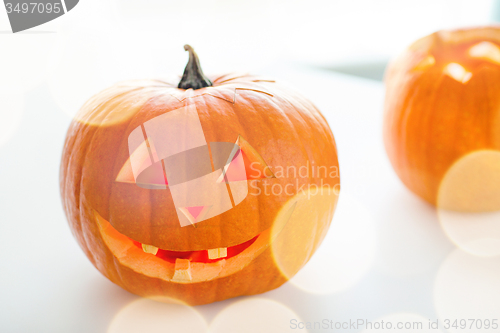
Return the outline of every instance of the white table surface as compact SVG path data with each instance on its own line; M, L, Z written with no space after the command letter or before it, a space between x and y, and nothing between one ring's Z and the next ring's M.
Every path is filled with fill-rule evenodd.
M437 212L406 189L393 172L383 148L381 127L384 89L383 83L324 71L281 65L263 73L286 80L316 104L327 118L336 138L341 169L341 196L333 222L326 239L313 258L296 278L274 291L251 297L244 297L192 308L177 308L142 299L123 290L106 279L91 264L72 237L61 207L58 175L62 145L70 119L57 105L46 83L35 86L24 95L23 117L7 142L0 147L0 332L125 332L137 330L134 325L142 325L143 332L195 332L211 325L213 332L270 332L307 331L291 328L290 319L297 318L305 323L326 319L340 322L361 319L374 321L383 318L406 320L423 319L426 327L428 321L455 315L465 317L479 314L500 316L500 260L496 258L482 258L469 255L457 248L441 229ZM363 327L337 330L312 329L308 332L361 332ZM238 319L238 329L223 328ZM268 315L258 314L261 309ZM428 332L445 332L441 329Z

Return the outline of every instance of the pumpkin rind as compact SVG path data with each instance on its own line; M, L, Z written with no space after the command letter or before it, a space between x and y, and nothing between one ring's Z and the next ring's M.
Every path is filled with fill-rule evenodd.
M319 165L338 169L337 153L333 136L325 119L311 103L294 92L275 83L250 76L212 78L214 86L195 90L182 90L160 81L142 81L121 83L97 95L87 102L69 128L64 148L61 166L61 190L64 208L74 235L93 264L113 282L134 293L148 297L164 296L191 304L203 304L236 296L260 293L277 287L287 280L277 265L269 247L248 265L234 274L201 283L181 284L146 276L123 265L106 246L95 218L96 212L119 232L136 241L163 249L177 251L194 251L233 246L242 243L271 228L281 209L292 197L283 193L279 195L248 195L244 201L229 211L190 227L180 227L169 190L146 190L134 184L115 182L116 177L129 157L127 137L133 129L150 119L170 111L190 105L196 106L207 142L236 141L240 136L250 143L271 168L293 166ZM339 187L339 178L318 178L309 174L308 177L282 177L253 180L253 191L274 185L283 188L288 184L297 192L304 185ZM328 228L331 219L321 221L321 230ZM312 249L316 249L323 238L313 239ZM335 207L336 199L331 198L331 210Z
M462 157L472 152L484 149L500 150L500 115L499 111L500 63L475 55L470 49L482 43L489 43L500 51L500 27L483 27L449 31L440 31L423 38L414 43L389 65L385 78L386 90L384 118L384 142L390 160L397 174L408 188L431 204L437 205L439 188L443 178L452 165Z

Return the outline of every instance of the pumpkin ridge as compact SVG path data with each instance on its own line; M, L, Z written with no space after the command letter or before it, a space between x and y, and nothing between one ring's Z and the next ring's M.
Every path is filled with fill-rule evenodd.
M152 223L153 219L153 209L152 209L154 201L153 197L154 193L150 191L148 196L149 198L148 202L150 207L149 212L149 216L147 220L148 222L149 220L148 228L149 226L149 239L151 239L154 231L154 227ZM138 118L142 110L144 113L145 107L154 99L159 97L155 96L147 100L141 108L140 108L136 114L135 120L140 120L136 118ZM144 132L144 127L142 123L141 125ZM131 126L132 122L129 122L129 127ZM167 191L171 191L168 188ZM175 98L175 97L171 95L168 96L171 96ZM115 160L115 165L116 163L116 158Z
M75 151L73 148L78 137L77 134L67 138L63 152L63 161L61 165L60 175L61 179L60 186L63 197L64 199L68 196L78 196L77 202L78 207L80 201L79 196L81 195L79 193L80 189L71 191L70 185L71 187L72 182L68 181L70 173L69 171L72 166L71 159L71 154ZM76 226L77 230L71 229L72 233L79 243L81 243L79 235L82 231L82 223L78 215L77 221L73 221L71 218L74 214L75 209L74 209L68 199L63 200L63 205L66 217L70 221ZM80 244L84 247L84 251L89 251L85 244ZM74 129L74 124L69 130ZM79 211L79 207L75 210ZM67 194L69 191L71 194ZM77 176L76 178L81 178Z
M261 123L266 125L267 129L269 126L268 122L264 119L267 115L261 114L263 113L258 113L256 107L252 101L245 98L240 98L240 106L242 105L245 100L248 103L245 105L249 105L253 111L252 113L255 114L259 114L261 119L262 119ZM261 214L260 203L260 197L255 200L257 204L257 210L259 213L257 231L262 229L263 227L263 223L264 219ZM239 115L237 111L233 108L233 111L239 125L242 127L241 115ZM238 133L238 136L242 136L244 138L249 133L244 132L242 133ZM271 130L267 131L272 135L275 133Z
M85 243L82 244L90 254L90 248L88 242L85 236L85 226L82 221L84 221L81 217L81 199L82 195L83 167L86 156L89 149L89 145L85 145L83 152L81 152L77 149L73 149L77 142L80 141L80 144L88 134L85 134L85 130L92 133L94 136L96 128L85 129L79 121L78 123L76 132L74 136L75 140L72 148L69 153L69 157L67 167L67 173L69 176L69 169L73 169L75 160L75 156L81 164L76 166L76 176L73 177L78 180L75 184L74 182L75 187L72 192L75 197L76 206L74 210L79 213L76 215L78 219L77 224L82 232L81 240Z
M135 114L130 115L127 125L121 130L120 137L125 133L129 133L132 124L137 118L139 114L144 107L149 102L157 96L157 94L153 93L136 111ZM113 196L113 183L116 178L116 174L117 158L114 158L110 167L110 171L113 176L112 180L109 184L109 189L107 198L105 198L105 205L109 207L111 204L111 200ZM99 125L90 141L89 147L93 147L95 140L95 136L99 130L103 129ZM128 94L133 93L137 91L137 89L133 89L125 93L121 93L114 98L124 98ZM120 139L117 143L117 150L124 145L124 139ZM112 221L112 213L109 208L106 208L108 214L107 218ZM102 103L99 107L103 107L106 103ZM88 158L87 154L86 152L85 159ZM100 212L101 215L104 212ZM103 122L105 119L103 117Z
M238 95L237 90L247 91L251 91L259 93L262 93L269 96L274 97L274 95L273 94L262 90L251 88L239 87L235 87L234 90L233 95L233 99L229 100L223 97L214 95L210 92L206 92L199 94L195 94L191 96L186 96L181 99L179 99L173 95L172 95L168 93L167 94L173 97L179 102L183 102L187 99L192 99L204 96L209 96L223 100L230 103L235 104L236 102L236 96ZM202 89L206 89L211 88L216 89L219 87L208 87L206 88L200 88Z
M83 224L85 220L82 216L84 213L84 202L82 205L82 200L84 197L83 193L84 189L82 185L84 177L83 176L83 169L84 163L82 163L80 170L80 179L78 183L78 199L75 201L78 203L77 208L79 212L78 216L82 227L82 233L83 239L85 243L86 248L89 249L88 253L90 257L89 259L94 263L96 263L95 255L90 251L91 247L87 236L87 232L88 226ZM83 153L83 162L86 158L91 146L87 145ZM96 129L92 134L92 139L95 135Z
M82 163L80 168L80 173L78 185L79 189L78 188L77 208L79 212L80 222L86 220L82 218L82 214L84 214L84 209L82 209L82 202L84 195L82 195L84 188L82 185L84 178L84 170L85 162L88 158L88 154L94 142L97 133L100 128L100 126L104 121L106 117L103 117L100 124L95 125L88 129L91 133L87 146L86 144L84 150L82 153ZM90 249L88 236L84 229L82 224L83 235L85 242L87 248ZM123 97L131 92L137 91L141 89L136 88L121 93L114 97ZM105 105L110 103L110 100L104 101L97 106L93 111L101 110ZM92 252L89 251L89 253L92 257L93 262L95 262L95 258ZM81 122L79 123L79 127L84 129ZM84 137L88 137L88 134L83 136ZM109 197L107 201L109 202Z
M93 108L90 112L86 114L87 118L92 118L90 117L99 111L103 112L102 111L102 106L106 104L110 103L110 100L105 100L107 101L103 101ZM116 98L123 97L129 93L139 91L145 89L144 87L139 87L135 88L131 88L131 89L124 92L120 92L119 94L113 95L113 98ZM79 115L80 112L85 109L86 104L84 104L80 110L76 115L77 120L78 118L81 122L85 122ZM101 121L97 126L97 127L101 126L103 121L104 121L105 117L101 120ZM114 88L112 87L106 90L106 91L111 90ZM89 101L93 98L97 96L97 94L96 93Z
M213 82L219 84L217 85L222 85L223 83L227 83L226 82L235 80L248 77L248 74L243 74L239 76L238 76L223 80L224 81L215 81Z

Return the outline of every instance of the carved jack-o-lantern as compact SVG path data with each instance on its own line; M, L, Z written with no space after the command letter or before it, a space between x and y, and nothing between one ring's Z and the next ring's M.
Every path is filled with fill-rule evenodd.
M61 165L61 189L64 206L72 231L92 263L113 282L134 293L144 296L180 301L190 304L202 304L237 296L259 293L278 287L297 272L310 258L326 234L337 202L339 181L337 153L333 136L324 117L308 100L274 82L247 75L225 75L210 80L202 74L195 52L187 46L191 58L178 87L156 80L123 82L93 97L83 106L68 132Z
M500 150L499 96L497 87L500 81L500 26L490 26L437 32L416 41L391 63L386 73L386 88L384 130L385 144L390 160L396 172L407 187L427 201L442 208L470 211L498 210L498 183L492 179L483 181L489 190L474 185L470 175L496 169L492 162L477 160L474 168L464 173L463 179L452 186L440 186L453 165L469 154L483 150ZM473 204L470 197L478 197Z

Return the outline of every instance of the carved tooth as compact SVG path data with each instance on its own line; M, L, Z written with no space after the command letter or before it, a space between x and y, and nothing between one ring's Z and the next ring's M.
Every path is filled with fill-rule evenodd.
M190 263L189 259L181 259L177 258L175 264L175 271L174 275L172 279L175 281L191 281L192 279L190 268Z
M160 248L151 245L143 244L142 243L142 248L145 253L149 253L155 255L156 255L159 249Z
M210 260L227 257L227 248L214 248L216 249L211 249L207 250L208 252L208 256Z

